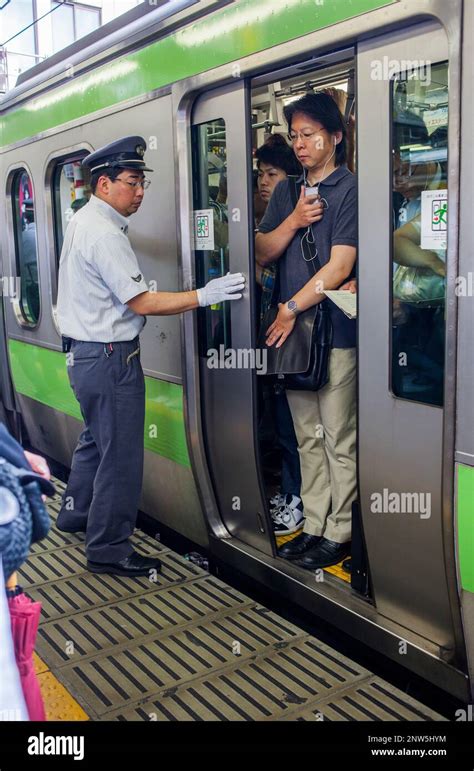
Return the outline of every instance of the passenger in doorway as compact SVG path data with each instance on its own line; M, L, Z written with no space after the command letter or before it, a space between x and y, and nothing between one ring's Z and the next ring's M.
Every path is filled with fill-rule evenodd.
M281 478L280 491L270 499L270 512L272 519L274 534L280 536L294 533L302 527L304 522L303 507L300 493L301 487L301 474L297 440L285 390L278 384L272 384L268 390L267 395L271 408L279 446L281 451ZM302 168L284 137L280 133L270 136L256 151L258 196L263 206L262 217L277 183L285 180L290 176L296 177L301 174ZM261 287L260 319L262 319L270 304L275 281L275 266L271 264L264 268L256 262L256 278Z
M281 346L293 331L299 313L327 299L321 289L337 289L354 277L357 245L357 197L355 176L346 169L346 127L338 107L328 94L308 94L284 108L293 149L304 170L298 181L299 198L294 208L290 191L291 180L281 182L275 189L256 237L257 260L263 266L277 262L280 275L281 297L277 319L269 330L266 344ZM330 309L333 331L333 341L329 359L329 382L317 392L288 390L287 395L298 440L302 479L301 493L306 520L303 532L279 550L280 557L296 561L305 568L315 569L335 564L344 559L350 551L352 503L356 497L356 322L348 318L331 302ZM314 239L313 258L318 260L315 276L308 281L308 266L303 254L301 238ZM305 196L305 185L317 186L325 211L322 220L320 209L314 205L317 196Z
M253 203L254 223L256 228L257 228L265 213L267 203L261 198L258 183L258 169L253 169Z
M294 153L280 133L270 136L255 152L255 157L257 161L257 184L259 197L263 204L262 215L256 225L258 231L258 225L264 215L273 192L279 182L286 180L288 176L297 177L301 175L302 169L301 165L297 160ZM263 317L270 304L275 279L276 267L272 263L263 268L257 261L256 268L257 281L262 288L261 309L260 317Z

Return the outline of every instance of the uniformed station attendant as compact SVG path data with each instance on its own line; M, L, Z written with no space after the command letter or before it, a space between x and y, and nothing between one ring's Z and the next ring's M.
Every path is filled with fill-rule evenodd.
M144 159L146 144L142 137L130 136L109 144L86 157L82 164L90 169L92 195L88 203L74 215L66 230L59 268L58 317L65 350L74 354L67 359L69 380L79 402L85 426L74 452L70 475L57 522L58 529L68 532L86 531L87 566L91 572L135 576L145 575L162 567L158 558L148 558L134 551L129 539L135 527L143 473L145 393L144 377L140 361L139 335L147 315L170 315L229 300L240 299L245 280L242 274L230 274L212 280L202 289L182 292L150 292L128 239L128 218L138 210L149 182L143 175L147 168Z

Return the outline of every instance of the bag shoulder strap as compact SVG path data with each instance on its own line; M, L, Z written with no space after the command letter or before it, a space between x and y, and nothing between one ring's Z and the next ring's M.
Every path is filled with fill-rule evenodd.
M277 260L275 264L275 279L270 302L270 307L276 307L281 300L280 291L280 271L279 260ZM295 208L297 202L298 196L296 192L296 183L293 177L288 177L290 198L293 209Z
M288 177L289 185L289 189L290 197L293 209L296 207L299 197L297 183L295 177Z

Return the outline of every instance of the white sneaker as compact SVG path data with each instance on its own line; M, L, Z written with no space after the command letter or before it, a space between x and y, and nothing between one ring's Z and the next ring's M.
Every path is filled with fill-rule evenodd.
M269 501L269 507L272 517L280 507L284 505L286 496L280 493L276 493Z
M284 503L272 513L273 525L273 531L275 535L288 535L294 533L303 526L304 520L302 500L298 496L287 494L284 499Z

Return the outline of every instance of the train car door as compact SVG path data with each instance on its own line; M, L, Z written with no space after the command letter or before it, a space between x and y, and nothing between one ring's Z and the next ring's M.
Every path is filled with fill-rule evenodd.
M452 304L445 298L455 276L459 97L456 53L449 55L445 31L431 23L361 43L358 49L359 296L359 470L361 507L375 601L378 612L435 643L440 656L462 663L462 652L454 554L454 523L449 482L452 477L449 418L453 409L452 356L456 345L449 346L452 323Z
M237 301L217 304L198 311L197 329L200 382L201 424L207 459L220 516L228 532L267 554L272 554L272 541L268 535L264 501L259 480L255 430L256 422L256 386L257 370L263 368L255 352L254 294L255 282L252 272L253 226L249 219L251 189L251 153L248 85L240 81L229 86L213 90L200 97L194 105L191 125L193 207L191 224L193 241L196 285L201 286L211 279L229 272L242 272L246 277L247 283L243 298Z

